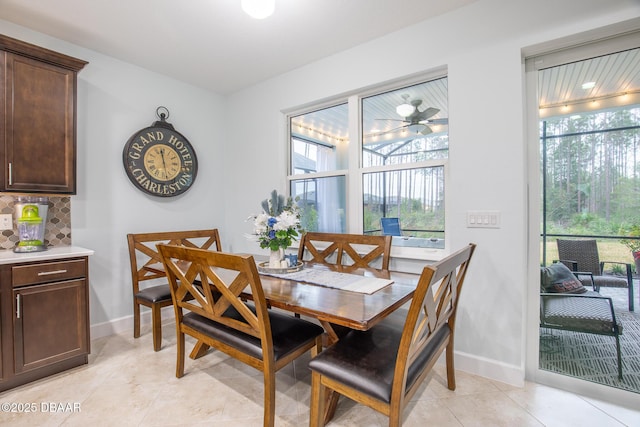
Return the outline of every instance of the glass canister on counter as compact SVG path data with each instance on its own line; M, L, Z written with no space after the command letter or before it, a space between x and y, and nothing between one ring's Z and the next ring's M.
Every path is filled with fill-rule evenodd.
M14 206L18 232L19 242L14 249L14 252L35 252L47 250L44 240L45 229L47 220L48 206L48 197L18 197Z

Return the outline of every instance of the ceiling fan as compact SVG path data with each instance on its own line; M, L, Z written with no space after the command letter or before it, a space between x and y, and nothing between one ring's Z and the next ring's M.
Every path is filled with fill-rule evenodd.
M448 125L448 118L438 118L432 119L440 110L436 108L429 107L424 110L420 111L419 106L424 102L420 99L413 99L409 104L408 102L409 94L402 95L404 103L397 106L396 112L405 119L377 119L375 120L398 121L404 123L403 125L383 132L384 133L394 132L405 128L409 128L413 126L419 127L415 132L425 135L432 133L433 131L430 125Z

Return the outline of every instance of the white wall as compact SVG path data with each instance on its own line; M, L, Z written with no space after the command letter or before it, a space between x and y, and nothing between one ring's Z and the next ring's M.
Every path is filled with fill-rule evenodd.
M132 297L126 233L135 232L220 227L223 243L225 238L223 191L223 155L225 140L225 101L221 96L85 49L0 21L0 33L86 60L90 63L78 74L77 159L77 195L72 196L72 244L96 250L90 261L90 318L93 326L106 324L97 334L108 333L115 326L107 324L121 318L127 319L119 328L131 331ZM122 161L122 151L126 142L134 133L156 121L156 107L163 105L170 111L169 122L190 141L197 153L199 165L197 178L192 188L181 196L165 199L146 195L134 187L126 176Z
M256 248L241 236L251 228L242 219L258 208L258 203L273 187L284 192L287 148L283 111L372 85L444 66L449 69L450 176L446 225L453 249L470 242L478 244L459 307L456 346L459 368L519 385L524 379L527 254L526 152L524 112L524 73L522 67L521 48L638 16L640 7L637 1L622 0L603 2L595 0L552 1L516 1L482 0L453 13L413 26L285 74L232 95L228 99L229 126L236 130L230 137L228 157L232 165L242 165L234 181L229 184L229 194L242 194L226 210L225 226L234 250L253 252ZM503 224L500 229L466 229L466 212L470 210L499 210ZM245 105L260 105L260 114L254 115L250 126L243 126Z
M245 217L260 210L259 204L274 187L284 193L287 150L285 122L281 111L375 84L446 65L449 71L450 187L446 222L454 249L472 241L478 244L459 308L457 342L458 368L517 384L524 379L524 321L527 268L526 238L527 224L523 77L521 48L638 16L640 5L636 0L537 0L480 0L458 11L418 24L285 74L225 98L100 54L0 21L1 33L90 61L79 75L78 141L78 195L72 197L73 244L96 250L91 260L91 321L96 330L104 324L115 325L123 318L130 322L131 296L125 233L168 229L220 227L224 250L254 252L258 249L243 237L251 228ZM191 141L198 153L199 173L193 188L182 196L166 200L144 195L131 185L123 171L121 155L124 144L134 132L151 124L158 105L165 105L171 112L170 122ZM502 212L501 229L466 229L466 211L488 209ZM247 107L255 112L247 124Z

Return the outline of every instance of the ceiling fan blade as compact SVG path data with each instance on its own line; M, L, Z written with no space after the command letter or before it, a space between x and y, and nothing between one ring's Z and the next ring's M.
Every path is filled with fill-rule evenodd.
M408 118L410 119L417 122L424 120L426 120L435 115L441 110L438 109L433 107L429 107L423 111L417 111Z
M404 122L408 123L408 121L400 119L375 119L373 120L384 121L395 121Z
M425 121L424 120L424 124L441 125L448 125L448 118L439 118L435 119L429 119Z
M389 133L395 132L408 127L410 125L405 125L401 126L387 130L379 131L380 132L375 132L374 135L383 135Z
M431 128L429 126L425 125L422 125L425 127L419 133L423 135L427 135L433 132Z
M421 120L417 123L419 123L422 125L447 125L449 124L449 120L448 118L444 118L442 119L433 119Z

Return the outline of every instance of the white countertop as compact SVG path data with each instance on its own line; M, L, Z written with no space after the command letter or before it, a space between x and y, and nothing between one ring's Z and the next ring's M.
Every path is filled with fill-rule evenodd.
M11 250L0 250L0 265L49 260L82 256L89 256L94 254L93 250L75 246L60 246L50 248L46 251L26 253L15 253Z

